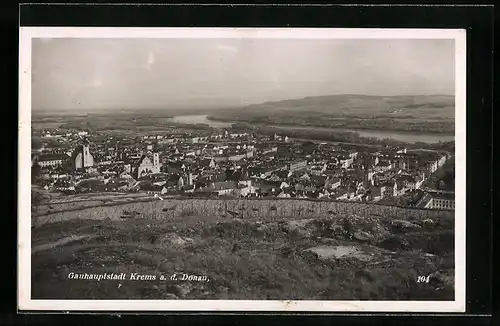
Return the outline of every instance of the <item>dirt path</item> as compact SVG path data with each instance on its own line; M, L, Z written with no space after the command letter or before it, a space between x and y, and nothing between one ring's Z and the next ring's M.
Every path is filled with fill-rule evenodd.
M46 244L39 245L32 248L31 253L33 254L40 251L47 250L51 249L58 246L64 245L71 242L80 240L85 239L89 239L95 236L91 235L74 235L72 236L66 237L58 240L58 241Z

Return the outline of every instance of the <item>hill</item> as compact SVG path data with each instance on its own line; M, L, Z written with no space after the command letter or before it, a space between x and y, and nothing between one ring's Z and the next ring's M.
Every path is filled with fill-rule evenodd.
M326 96L306 97L302 99L295 99L267 102L260 104L254 104L242 108L246 113L248 110L299 111L316 112L349 116L359 115L359 117L379 116L381 114L389 114L392 116L400 117L403 115L410 115L420 117L417 112L420 110L428 110L435 111L441 116L453 117L454 105L454 96L450 95L428 95L406 96L377 96L346 94L344 95L332 95Z
M454 113L455 109L454 96L450 95L383 96L375 96L346 94L340 95L320 96L269 102L237 108L222 109L208 117L213 120L246 122L253 124L273 124L303 126L311 126L333 128L387 130L419 132L439 132L454 133Z
M37 299L181 299L328 300L452 300L454 296L454 213L349 203L275 200L164 200L87 208L38 216L32 230L32 298ZM123 274L122 280L75 279L74 274L100 275ZM147 276L146 280L137 282L135 273ZM185 274L198 278L183 280ZM418 276L424 276L426 281L418 283ZM171 278L175 273L179 279Z

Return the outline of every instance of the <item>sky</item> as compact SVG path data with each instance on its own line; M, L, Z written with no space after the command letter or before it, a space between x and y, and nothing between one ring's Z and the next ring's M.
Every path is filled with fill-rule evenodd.
M50 39L32 39L32 110L94 110L197 107L213 105L242 105L277 100L339 94L390 95L409 95L454 94L454 40L356 39L191 39L123 39L54 38Z

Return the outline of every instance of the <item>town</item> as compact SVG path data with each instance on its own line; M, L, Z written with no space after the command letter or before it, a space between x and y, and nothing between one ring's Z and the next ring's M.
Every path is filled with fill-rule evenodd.
M372 147L359 144L348 144L292 139L286 136L260 134L227 128L221 129L198 130L180 133L168 132L134 137L105 135L95 132L66 129L37 130L33 135L42 140L40 146L32 149L32 183L42 187L46 190L68 194L95 192L141 193L167 197L250 198L301 198L359 202L443 210L454 210L454 192L433 189L424 186L425 181L454 156L445 151L418 150L397 146Z
M254 311L268 311L272 302L291 303L298 312L300 302L317 302L318 312L336 302L405 302L452 303L461 293L464 271L456 268L463 259L464 227L463 161L465 157L465 104L456 90L457 42L453 38L437 40L402 34L385 36L359 34L360 38L332 33L308 37L289 28L285 37L261 28L255 33L231 28L211 35L191 33L143 35L132 33L78 36L74 28L64 37L32 38L23 52L32 54L20 76L29 83L20 88L19 138L31 145L20 147L20 164L19 193L19 229L21 254L18 274L25 275L31 300L160 300L173 310L184 300L234 302L232 310L241 300L263 303Z

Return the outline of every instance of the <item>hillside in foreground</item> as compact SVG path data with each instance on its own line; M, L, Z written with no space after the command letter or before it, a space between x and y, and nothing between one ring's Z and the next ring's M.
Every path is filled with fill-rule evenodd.
M230 214L203 214L204 209L185 209L173 212L168 208L171 203L158 202L154 209L133 211L127 206L113 206L117 218L104 215L84 218L98 208L87 208L79 212L77 219L64 219L34 226L32 230L32 299L184 299L361 300L454 300L454 222L452 212L436 212L395 210L392 215L373 205L357 212L338 209L334 211L297 213L293 216L272 212L235 217ZM77 280L67 278L71 272L78 274L125 273L125 280ZM174 273L181 279L183 274L200 276L191 280L169 279ZM150 276L143 280L130 280L131 273ZM429 282L418 283L418 276L429 276ZM161 274L166 280L159 280Z

